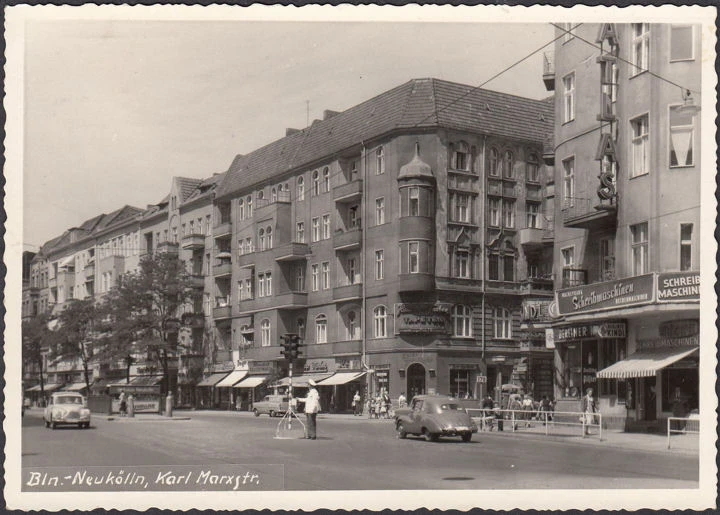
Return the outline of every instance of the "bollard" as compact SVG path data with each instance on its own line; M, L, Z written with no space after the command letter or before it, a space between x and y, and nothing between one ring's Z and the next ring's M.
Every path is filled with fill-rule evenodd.
M166 398L165 415L165 416L170 417L174 416L173 415L173 397L172 393L169 393Z
M134 417L134 399L133 395L129 395L127 401L127 416L131 418Z

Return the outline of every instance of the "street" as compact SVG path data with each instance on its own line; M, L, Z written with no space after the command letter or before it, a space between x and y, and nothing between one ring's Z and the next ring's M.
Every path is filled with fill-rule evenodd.
M192 420L155 420L94 418L90 429L62 428L51 430L43 427L41 410L30 410L22 421L22 464L24 469L61 466L199 465L228 464L283 464L286 490L514 489L571 488L623 489L648 488L698 488L698 456L625 449L601 445L588 445L579 440L559 441L517 437L485 432L474 435L471 443L463 443L457 438L441 439L439 443L429 443L417 438L397 439L392 421L320 416L318 420L318 440L301 440L299 429L291 439L274 439L279 420L229 412L179 412Z

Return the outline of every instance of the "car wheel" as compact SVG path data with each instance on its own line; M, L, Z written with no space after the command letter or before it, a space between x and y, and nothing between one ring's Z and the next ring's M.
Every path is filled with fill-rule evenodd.
M276 415L274 410L270 410L269 413L270 418L274 418Z
M438 435L430 432L427 429L423 428L423 430L422 434L426 441L431 442L436 442L438 439Z
M53 430L55 430L57 428L57 424L53 421L51 419L50 425Z
M402 422L398 422L396 427L399 439L404 439L407 437L407 433L404 428L404 426Z
M258 410L254 408L253 413L255 417L259 417L260 414Z
M470 442L472 438L472 432L462 433L462 441L465 442Z

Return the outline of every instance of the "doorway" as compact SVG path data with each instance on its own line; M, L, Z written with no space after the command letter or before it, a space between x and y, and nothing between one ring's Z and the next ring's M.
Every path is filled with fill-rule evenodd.
M657 418L657 403L656 380L656 376L644 378L643 391L644 389L643 396L645 411L645 421L655 421Z
M425 394L426 388L426 371L424 365L417 363L412 363L407 370L407 389L408 399L412 399L416 395L421 395Z

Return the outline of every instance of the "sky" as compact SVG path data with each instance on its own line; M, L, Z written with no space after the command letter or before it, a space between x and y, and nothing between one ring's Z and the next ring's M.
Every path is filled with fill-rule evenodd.
M143 208L167 195L173 176L203 178L227 170L235 155L247 153L284 136L286 127L303 128L314 119L321 118L324 109L342 111L414 78L433 77L475 86L553 40L553 28L548 24L251 21L33 20L25 24L24 89L23 235L24 249L34 251L46 241L100 213L108 213L127 204ZM542 81L542 51L488 84L485 88L533 98L548 97Z

